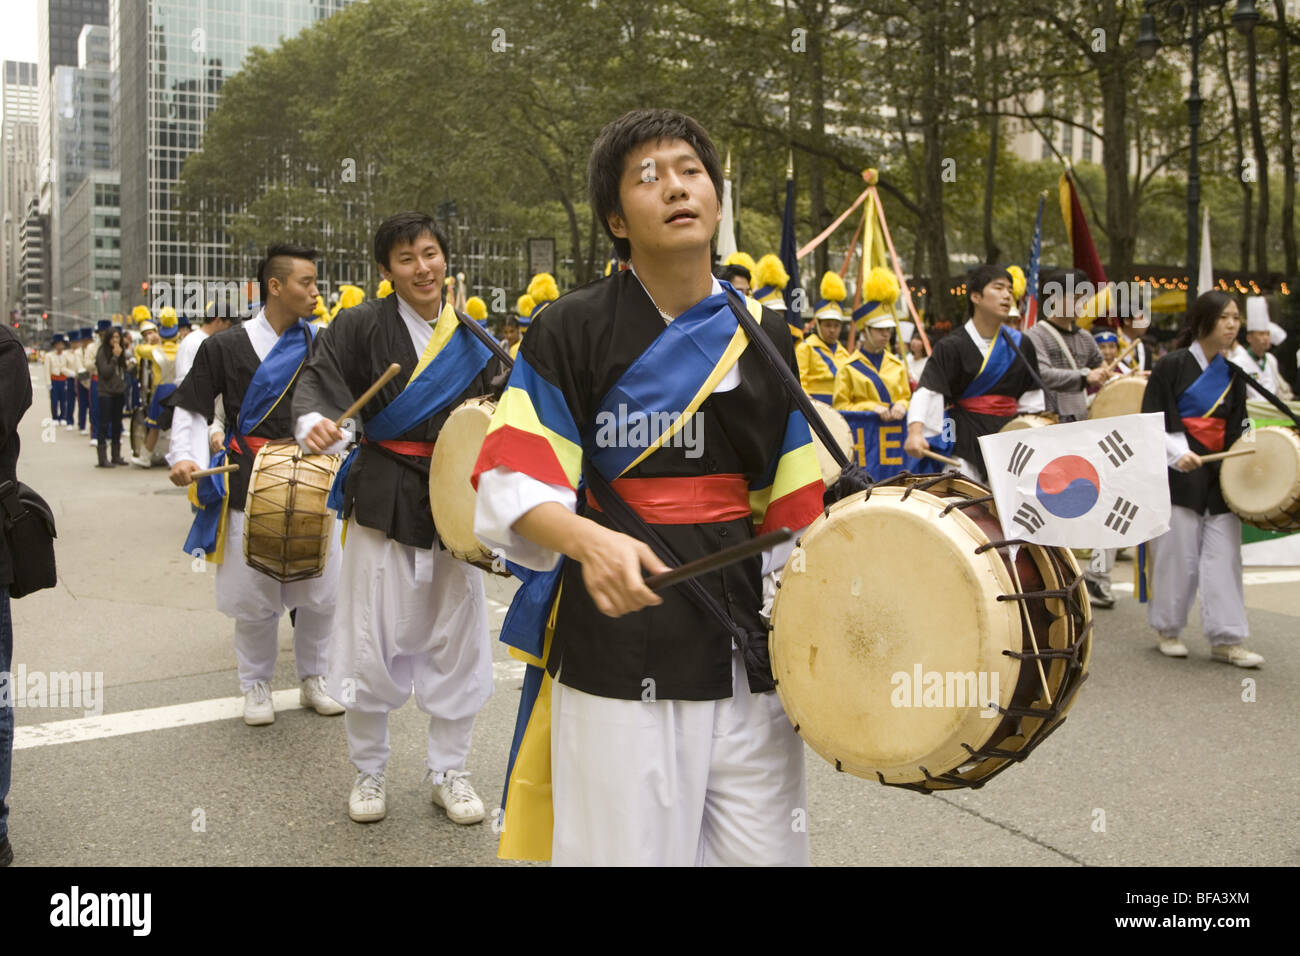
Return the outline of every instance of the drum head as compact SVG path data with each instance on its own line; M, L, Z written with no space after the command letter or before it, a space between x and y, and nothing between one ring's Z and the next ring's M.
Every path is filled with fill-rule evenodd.
M1001 428L999 432L1007 432L1029 428L1045 427L1057 423L1054 419L1045 415L1031 414L1024 414L1013 418Z
M1249 523L1266 519L1278 520L1287 510L1293 510L1300 493L1300 441L1294 429L1275 426L1254 429L1244 435L1232 446L1233 451L1253 447L1256 454L1225 459L1221 462L1220 483L1225 501L1234 512Z
M772 612L771 662L780 698L797 731L814 750L841 770L890 783L924 781L926 770L938 774L969 759L964 744L978 750L1001 722L986 704L1009 705L1020 674L1020 662L1002 652L1021 650L1022 628L1016 603L996 599L1014 590L1006 566L995 550L973 553L987 538L960 509L941 515L947 501L926 492L881 486L840 501L812 524L786 566ZM907 561L892 560L887 543L907 541Z
M445 548L456 558L474 563L492 562L492 555L475 537L473 528L477 494L470 480L495 409L495 403L488 399L479 398L465 402L450 414L439 433L431 459L429 483L430 506L437 533Z
M812 404L845 455L852 458L852 434L848 423L840 413L825 403L813 399ZM841 468L818 436L815 430L812 434L824 483L828 487L835 483L840 476Z
M1143 396L1146 388L1146 380L1138 375L1122 377L1105 383L1097 393L1088 412L1088 419L1097 419L1132 414L1137 414L1141 412Z

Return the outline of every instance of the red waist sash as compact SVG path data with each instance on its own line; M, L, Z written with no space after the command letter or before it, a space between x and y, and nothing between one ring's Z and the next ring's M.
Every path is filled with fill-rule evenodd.
M1014 417L1017 413L1017 399L1011 396L987 394L980 396L957 399L956 404L969 412L980 414L994 415L1004 417Z
M51 375L50 378L51 382L59 382L64 381L69 377L65 375Z
M1181 419L1188 433L1202 445L1211 451L1215 452L1224 450L1225 440L1226 419L1211 417L1185 417Z
M742 474L716 474L701 476L617 479L611 483L612 487L647 523L668 525L714 523L741 519L751 515L748 484ZM586 502L597 510L601 510L589 488Z
M419 442L392 440L374 441L363 438L363 444L369 444L378 445L392 452L402 455L420 458L428 458L432 456L435 444L434 442Z
M269 439L250 436L239 436L237 435L231 438L230 445L231 450L241 453L246 453L255 457L264 444L265 445ZM246 447L241 446L241 439Z

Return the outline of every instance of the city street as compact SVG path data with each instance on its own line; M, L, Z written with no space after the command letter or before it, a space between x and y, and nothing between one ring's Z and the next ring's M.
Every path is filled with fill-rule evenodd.
M18 707L9 829L17 865L490 865L497 862L491 811L499 802L523 670L495 639L514 585L504 578L487 578L495 661L495 692L478 719L469 769L490 815L480 826L456 827L432 804L423 766L425 720L412 701L392 716L387 820L362 826L347 819L347 799L354 773L348 761L343 720L300 709L288 616L281 623L275 723L248 727L241 720L230 620L213 610L213 574L181 551L191 511L162 468L96 470L87 437L43 424L50 409L42 374L34 370L34 404L22 421L18 476L48 499L58 522L59 587L13 602L16 674L66 672L103 676L102 715L87 716L83 707ZM1132 563L1114 569L1120 600L1112 611L1099 611L1091 673L1066 724L1021 766L1010 768L982 790L924 796L839 773L807 749L812 861L819 865L1300 865L1296 790L1300 751L1296 702L1300 697L1298 569L1247 569L1246 600L1253 634L1247 645L1267 658L1260 671L1211 663L1196 613L1185 638L1192 655L1184 661L1163 658L1131 591ZM916 600L926 601L924 569L918 569Z

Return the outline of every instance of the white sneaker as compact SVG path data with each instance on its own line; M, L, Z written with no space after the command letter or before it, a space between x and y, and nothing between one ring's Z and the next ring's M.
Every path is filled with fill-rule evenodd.
M484 805L468 781L469 773L465 771L446 771L443 784L433 784L432 799L434 804L445 809L448 817L452 822L466 825L483 821L485 814Z
M361 823L374 822L384 819L386 813L385 776L382 771L377 774L358 773L349 797L349 816L353 821Z
M1232 664L1239 667L1248 668L1257 667L1265 661L1261 655L1250 651L1239 645L1218 645L1211 648L1211 660Z
M75 431L76 429L75 424L67 424L65 430L68 431Z
M79 430L79 434L86 435L90 434L87 428L80 428Z
M275 716L274 708L269 684L264 681L259 681L245 693L243 719L246 724L252 726L268 725L274 722Z
M136 455L132 455L129 460L132 465L143 468L152 468L152 461L151 457L144 457Z
M1167 657L1186 658L1188 655L1188 650L1184 644L1177 638L1161 638L1159 646L1159 651Z
M322 715L336 715L344 713L346 709L325 693L323 676L315 675L303 680L300 692L300 704L304 707L309 707Z

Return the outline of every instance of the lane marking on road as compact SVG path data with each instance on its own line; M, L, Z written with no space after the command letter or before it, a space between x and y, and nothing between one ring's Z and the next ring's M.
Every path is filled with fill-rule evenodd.
M242 719L243 696L215 699L16 727L13 745L14 750L89 741L145 732L178 728L216 721ZM493 681L517 680L523 677L526 665L516 660L493 661ZM273 704L277 713L301 709L298 688L273 691Z

